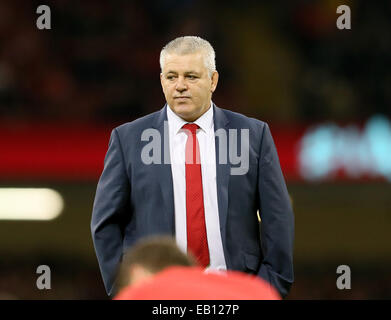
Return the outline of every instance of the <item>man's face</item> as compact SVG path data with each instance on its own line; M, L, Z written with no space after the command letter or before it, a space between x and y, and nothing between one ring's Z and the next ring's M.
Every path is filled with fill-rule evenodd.
M160 77L163 90L166 100L173 112L186 121L192 122L199 118L203 113L207 111L210 106L210 102L212 94L216 88L218 80L218 73L214 72L211 79L205 66L202 51L197 53L182 55L172 54L168 54Z

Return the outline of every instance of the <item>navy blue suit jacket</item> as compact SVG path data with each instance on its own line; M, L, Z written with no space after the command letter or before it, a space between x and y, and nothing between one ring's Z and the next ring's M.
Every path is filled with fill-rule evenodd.
M219 217L222 241L227 268L256 274L271 283L283 297L288 293L293 281L293 258L294 218L289 197L276 150L268 125L264 122L220 108L213 104L214 112L214 130L226 130L233 129L249 129L249 169L245 174L232 175L230 169L236 166L228 161L219 161L219 140L216 136L216 174ZM98 184L92 213L91 230L95 249L107 293L112 296L116 272L124 252L137 241L144 237L155 235L175 235L174 199L171 166L163 161L170 156L164 148L164 124L167 120L166 105L163 109L113 129L104 163L104 168ZM161 164L145 164L141 157L142 149L150 142L141 140L143 130L153 128L161 133ZM260 213L261 227L257 217L257 209Z

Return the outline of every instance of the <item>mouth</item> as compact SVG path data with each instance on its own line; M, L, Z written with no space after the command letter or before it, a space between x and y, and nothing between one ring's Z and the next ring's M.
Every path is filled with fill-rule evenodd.
M190 97L186 96L177 96L179 97L174 97L174 99L180 99L178 100L183 99L190 99Z

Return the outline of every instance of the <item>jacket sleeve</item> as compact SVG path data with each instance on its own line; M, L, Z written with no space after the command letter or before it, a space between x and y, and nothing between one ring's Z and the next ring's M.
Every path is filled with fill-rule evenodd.
M130 192L130 185L126 170L122 149L117 131L114 129L111 134L108 150L105 157L104 164L104 168L98 183L93 208L91 223L91 231L96 254L107 294L112 295L117 270L122 256L123 238L123 221L125 213L130 214L129 204Z
M264 126L260 128L261 132L261 143L259 163L259 170L258 185L260 205L261 231L261 242L263 254L263 260L259 270L258 275L273 285L279 292L283 298L287 295L293 282L293 252L294 230L294 217L290 199L280 165L276 148L268 125L264 122Z

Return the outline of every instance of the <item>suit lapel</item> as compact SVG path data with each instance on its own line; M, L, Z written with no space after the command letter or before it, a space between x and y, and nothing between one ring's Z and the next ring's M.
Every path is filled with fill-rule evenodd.
M217 194L218 200L219 216L220 226L222 231L221 234L225 253L226 251L226 225L228 210L228 189L230 173L230 166L228 162L228 144L222 148L226 151L226 159L220 159L219 144L220 143L218 136L215 135L215 142L216 164L216 174ZM214 110L214 128L215 132L220 129L225 129L228 138L228 124L229 122L222 110L213 104ZM227 253L225 256L227 257Z
M175 234L174 205L173 183L172 176L170 160L169 137L167 115L166 109L168 105L164 105L166 106L159 112L157 114L155 121L153 125L160 133L161 141L161 153L162 164L158 165L153 165L158 183L160 186L161 194L162 192L164 214L165 214L169 230L171 230L173 235Z

